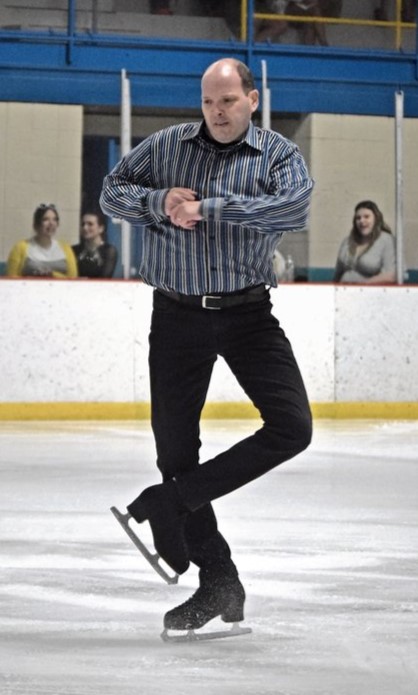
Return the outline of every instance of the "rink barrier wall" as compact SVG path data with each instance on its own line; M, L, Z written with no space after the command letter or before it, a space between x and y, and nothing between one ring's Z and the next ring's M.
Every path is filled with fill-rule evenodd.
M125 404L117 403L0 403L0 421L16 421L20 420L45 421L60 421L141 420L150 420L150 403ZM401 420L418 420L418 403L356 403L311 403L312 414L315 419L364 419ZM205 405L202 416L206 420L239 419L259 419L259 412L251 403L235 402L224 402L216 403L212 402Z
M149 419L148 336L152 304L152 288L135 281L36 280L0 279L0 321L3 328L0 344L0 420ZM291 342L305 381L314 417L351 418L418 419L418 287L410 286L374 287L295 283L281 286L271 291L273 309ZM258 415L221 358L215 367L203 415L207 418L254 418Z

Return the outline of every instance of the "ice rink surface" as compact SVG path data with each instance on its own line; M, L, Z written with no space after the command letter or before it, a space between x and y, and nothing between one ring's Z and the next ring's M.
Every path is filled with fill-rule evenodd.
M4 695L414 695L418 690L418 422L318 421L310 450L244 488L214 503L221 530L229 541L247 593L245 625L253 628L252 635L188 644L165 644L160 638L163 613L192 595L198 583L195 568L182 576L178 585L166 585L148 566L108 510L112 504L122 509L146 486L159 481L154 462L154 446L148 422L25 422L0 424L0 575L0 693ZM260 426L254 421L204 421L202 427L202 461L227 447ZM136 527L147 539L147 523ZM219 629L223 623L214 621L206 629Z

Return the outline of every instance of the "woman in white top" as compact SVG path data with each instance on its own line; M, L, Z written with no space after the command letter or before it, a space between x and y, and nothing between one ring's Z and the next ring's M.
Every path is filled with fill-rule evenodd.
M375 202L366 200L358 203L355 208L352 228L350 234L342 243L339 250L334 276L334 282L369 284L387 284L394 283L396 279L396 265L395 242L389 226L385 223L383 216Z
M26 277L30 276L62 278L72 278L77 277L77 264L71 246L54 238L59 224L59 215L54 204L40 204L34 212L33 221L34 236L30 239L19 241L11 250L7 264L7 275L13 277Z

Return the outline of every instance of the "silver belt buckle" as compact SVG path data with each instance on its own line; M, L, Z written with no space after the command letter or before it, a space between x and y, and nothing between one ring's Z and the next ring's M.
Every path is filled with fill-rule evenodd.
M210 306L206 303L211 300L221 300L221 296L206 295L202 297L202 306L204 309L215 310L219 310L222 308L219 306Z

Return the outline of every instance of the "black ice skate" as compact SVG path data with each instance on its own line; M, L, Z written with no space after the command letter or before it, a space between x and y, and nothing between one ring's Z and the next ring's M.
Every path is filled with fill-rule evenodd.
M132 517L129 513L123 514L115 507L111 507L110 509L126 533L137 548L157 573L169 584L176 584L178 581L178 574L170 575L167 573L159 561L160 557L158 553L151 553L145 545L134 532L129 525L129 522Z
M181 574L188 570L190 562L188 549L185 536L185 527L188 511L181 499L176 482L171 480L164 483L151 486L145 489L132 503L127 506L127 511L139 524L147 520L152 531L154 547L158 554L176 574Z
M241 627L238 623L244 619L244 612L245 592L232 563L233 571L229 574L224 574L212 568L210 571L200 570L200 587L190 599L173 609L167 612L164 618L164 629L160 637L165 641L182 642L215 639L252 633L251 628ZM223 622L232 624L232 628L228 630L198 633L194 632L216 617L220 617ZM181 632L181 634L172 634L172 630Z

